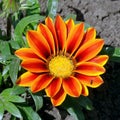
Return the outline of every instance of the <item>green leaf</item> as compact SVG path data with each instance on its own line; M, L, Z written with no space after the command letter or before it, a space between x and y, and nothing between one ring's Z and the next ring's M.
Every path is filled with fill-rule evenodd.
M84 23L84 30L85 32L88 28L92 27L87 23ZM75 24L77 24L81 23L81 21L75 21Z
M7 98L10 99L8 101L16 103L20 103L25 102L25 99L19 96L12 96Z
M75 120L85 120L84 113L83 115L82 109L83 107L87 109L88 110L92 110L93 109L91 101L86 97L82 96L81 96L78 98L74 98L67 96L66 100L65 101L62 106L73 116Z
M48 0L47 7L47 15L51 17L52 18L54 18L56 16L58 4L58 0Z
M12 40L9 41L9 42L12 48L15 49L15 50L20 48L19 43L18 45L18 41Z
M113 56L120 57L120 48L116 47L115 48L113 55Z
M106 54L110 56L110 57L113 56L115 49L115 47L108 46L104 46L101 52L101 54Z
M67 110L69 113L74 119L75 120L85 120L84 114L83 114L82 110L80 110L76 105L76 109L75 107L68 108Z
M16 103L20 103L25 102L25 99L19 96L11 95L13 96L5 96L3 97L5 101L13 102Z
M26 4L31 7L37 2L38 4L38 0L26 0Z
M9 77L9 65L5 66L3 66L2 75L3 78L3 82L7 82L7 78ZM5 63L5 61L2 62Z
M9 42L5 41L0 41L0 51L3 61L5 60L6 61L9 55L10 56L11 55L10 46L9 47Z
M0 99L0 120L2 120L4 113L4 107L2 101Z
M29 106L25 105L20 105L18 106L24 119L25 120L41 120L40 116Z
M4 41L0 41L0 50L2 54L3 55L8 56L6 55L11 55L9 44L9 42Z
M69 14L69 16L68 14L64 20L66 21L71 18L75 21L76 19L76 14Z
M85 27L84 28L85 31L92 26L88 25L90 24L84 23Z
M43 104L43 100L42 96L41 96L38 94L33 94L30 92L31 95L34 101L36 107L36 111L40 110L41 107L42 109Z
M13 103L9 102L5 102L4 105L5 110L6 110L14 116L16 116L18 118L22 118L21 114L19 110Z
M1 98L3 102L7 102L6 101L18 103L25 102L25 98L24 100L22 97L15 95L14 91L12 90L15 88L7 88L9 89L5 89L0 95Z
M6 88L8 89L4 89L0 95L3 96L15 95L13 93L12 95L13 88Z
M110 60L114 62L119 62L120 64L120 48L116 47L115 46L114 50L113 49L112 47L110 48L109 46L109 51L111 48L112 51L113 50L113 54L112 52L112 55L107 54L110 56ZM107 50L108 52L108 49Z
M101 52L101 54L107 54L109 56L109 60L115 62L119 62L120 64L120 48L118 47L104 46Z
M28 16L22 19L17 25L14 32L14 40L18 41L18 42L20 46L21 47L25 46L25 42L23 38L23 34L25 27L29 24L33 22L38 22L40 20L44 20L45 17L38 14L33 15L29 16Z
M9 69L9 65L3 67L2 76L6 75L8 73Z
M87 109L88 110L93 110L93 108L94 110L93 105L90 99L89 98L84 96L80 96L79 99L78 97L76 102L81 106Z
M0 72L0 86L1 86L3 81L2 78L2 74Z
M40 5L38 0L27 0L26 2L26 6L28 6L28 8L26 10L26 14L27 16L33 14L39 14L40 12Z
M11 88L8 88L3 91L0 95L3 96L11 96L14 95L12 96L17 95L24 93L25 91L25 89L21 87L15 87Z
M12 81L12 82L15 86L15 83L17 79L18 71L19 71L20 59L19 59L16 57L15 56L12 60L11 64L10 62L9 71L10 77Z
M12 89L12 94L17 95L19 95L25 93L26 89L26 88L18 86L14 86Z

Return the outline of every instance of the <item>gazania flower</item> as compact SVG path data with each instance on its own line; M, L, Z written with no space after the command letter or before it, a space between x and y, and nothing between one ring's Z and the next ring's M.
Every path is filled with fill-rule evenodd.
M31 30L27 32L27 41L30 48L22 48L16 51L15 53L18 57L22 59L21 66L28 71L21 75L17 81L17 84L21 86L29 87L33 93L40 91L44 89L48 97L50 97L52 104L55 106L62 104L65 99L67 95L74 97L78 97L81 95L87 96L89 94L88 87L96 88L96 87L100 86L103 82L102 78L99 76L105 72L104 66L108 59L108 55L98 55L102 48L104 44L104 39L96 39L96 30L93 28L89 28L86 32L84 29L84 23L75 24L72 18L64 22L62 18L58 14L54 22L49 16L45 20L45 24L40 23L37 28L37 30Z

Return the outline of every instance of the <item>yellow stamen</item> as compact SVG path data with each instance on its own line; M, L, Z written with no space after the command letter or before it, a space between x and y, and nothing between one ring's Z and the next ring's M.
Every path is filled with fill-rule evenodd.
M62 55L59 55L51 59L49 63L49 67L50 73L56 77L63 77L61 78L69 77L71 75L74 68L73 61L71 60L67 57Z

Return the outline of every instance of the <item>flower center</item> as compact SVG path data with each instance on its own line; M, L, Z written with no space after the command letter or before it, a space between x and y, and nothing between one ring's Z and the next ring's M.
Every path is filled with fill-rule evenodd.
M63 77L61 78L69 77L71 75L74 68L73 61L71 60L67 57L62 55L59 55L51 59L49 63L49 67L50 73L56 77Z

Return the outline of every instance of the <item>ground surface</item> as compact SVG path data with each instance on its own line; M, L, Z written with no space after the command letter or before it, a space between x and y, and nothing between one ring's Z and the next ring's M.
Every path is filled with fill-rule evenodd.
M85 21L87 23L96 28L98 33L97 34L105 40L106 44L114 46L120 46L120 11L120 0L57 0L59 1L58 8L58 13L64 17L72 13L75 13L77 16L77 20ZM45 11L45 6L46 0L38 0L41 1L41 10L44 11Z
M98 35L99 36L105 39L106 43L107 44L115 46L120 46L120 12L120 0L59 0L59 6L58 13L59 11L61 15L65 16L70 13L76 13L78 18L78 20L82 20L86 22L92 26L93 26L97 29Z
M85 22L89 24L97 29L97 36L103 38L105 41L106 45L115 46L120 47L120 0L59 0L58 9L58 13L64 17L74 12L77 16L77 20L80 20ZM92 101L93 102L94 110L92 111L84 111L85 117L86 115L86 120L120 120L120 71L120 64L116 63L109 62L107 66L106 65L107 70L106 75L105 73L103 77L105 82L103 85L96 89L90 89L90 93L89 97ZM59 114L55 108L50 111L47 112L51 114L56 118L51 118L51 120L56 119L54 120L59 120L61 119ZM45 9L45 0L40 0L41 2L41 9L44 13ZM69 116L66 116L68 117L61 120L75 120Z

